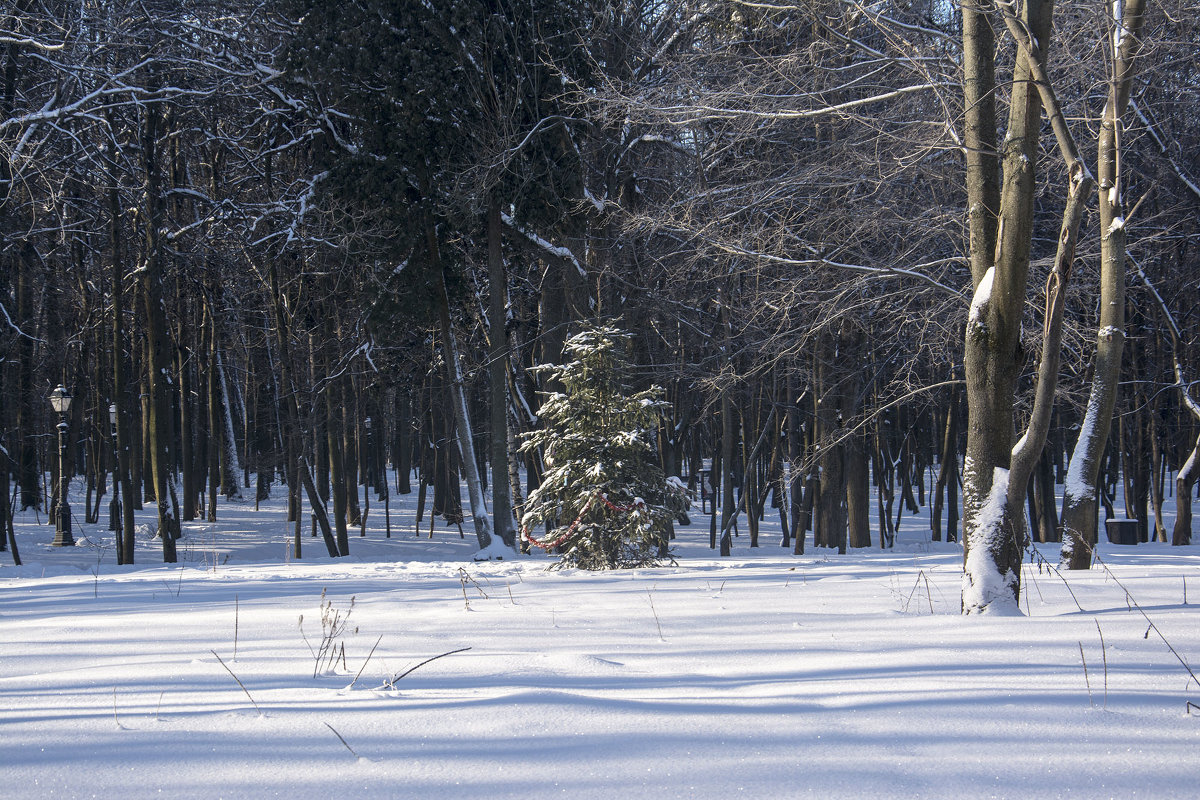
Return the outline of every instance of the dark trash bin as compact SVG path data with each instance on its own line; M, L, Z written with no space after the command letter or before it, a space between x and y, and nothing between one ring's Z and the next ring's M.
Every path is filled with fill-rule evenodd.
M1134 519L1125 519L1113 518L1105 521L1109 543L1120 545L1138 545L1138 521Z

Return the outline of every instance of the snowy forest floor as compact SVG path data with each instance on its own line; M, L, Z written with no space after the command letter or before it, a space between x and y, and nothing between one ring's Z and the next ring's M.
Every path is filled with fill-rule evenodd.
M545 555L474 564L475 539L439 522L433 538L413 535L413 495L392 499L393 538L385 539L382 507L373 497L365 539L352 530L351 557L330 560L319 539L304 538L305 558L293 559L281 500L222 503L218 523L186 523L179 564L163 565L157 539L139 540L136 565L116 566L111 531L75 522L75 548L52 548L53 529L31 511L16 518L22 568L0 553L0 791L5 797L370 798L488 797L655 798L693 797L1194 798L1200 776L1200 707L1200 688L1181 661L1200 672L1200 547L1100 545L1104 567L1063 576L1027 563L1020 617L960 617L961 548L930 541L925 518L905 519L895 549L793 556L778 546L778 521L768 518L758 550L740 536L729 559L709 551L707 516L680 530L673 567L608 573L549 571ZM336 648L336 660L314 657L324 643Z

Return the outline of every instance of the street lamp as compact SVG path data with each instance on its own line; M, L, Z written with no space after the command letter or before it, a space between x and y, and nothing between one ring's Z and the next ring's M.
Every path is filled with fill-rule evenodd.
M68 425L66 416L71 406L72 397L60 383L51 393L49 399L51 406L61 418L57 426L59 447L59 474L60 482L56 515L56 531L52 546L74 546L75 542L72 535L70 509L67 497L69 481L66 469L66 456Z

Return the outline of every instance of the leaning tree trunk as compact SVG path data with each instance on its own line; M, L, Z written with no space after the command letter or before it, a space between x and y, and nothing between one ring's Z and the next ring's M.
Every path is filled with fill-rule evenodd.
M474 527L480 550L487 550L492 542L492 530L489 516L486 506L477 465L461 365L451 323L448 293L440 257L436 231L431 220L426 220L426 239L433 271L438 315L445 364L450 384L451 406L455 417L458 449L463 473L467 482Z

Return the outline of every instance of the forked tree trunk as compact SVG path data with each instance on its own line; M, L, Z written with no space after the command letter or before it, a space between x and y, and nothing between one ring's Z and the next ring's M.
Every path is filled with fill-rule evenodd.
M967 107L968 195L971 240L970 253L974 292L967 323L964 357L968 411L968 432L964 476L964 554L963 613L1016 610L1024 539L1024 477L1009 482L1013 451L1014 391L1025 358L1020 338L1032 235L1032 218L1042 102L1034 75L1040 64L1025 44L1019 50L1012 83L1010 112L1003 152L1003 181L999 199L994 191L1000 166L990 154L998 153L995 128L994 33L984 11L969 3L963 6L964 68ZM1020 24L1043 50L1050 39L1052 3L1047 0L1030 0L1022 10Z

